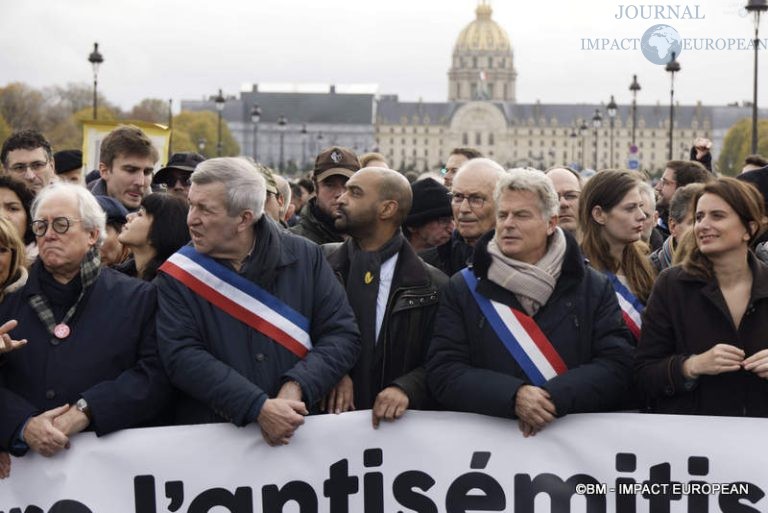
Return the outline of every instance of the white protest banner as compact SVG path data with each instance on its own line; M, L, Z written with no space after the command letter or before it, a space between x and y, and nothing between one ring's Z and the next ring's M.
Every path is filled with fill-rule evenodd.
M369 411L307 418L289 446L269 447L263 442L257 425L239 429L226 424L128 430L99 439L88 433L73 437L71 449L49 459L33 454L12 461L11 477L0 482L0 513L211 513L300 512L364 513L499 511L516 512L658 513L669 512L715 513L768 511L768 467L764 440L768 419L668 416L633 414L583 414L559 419L533 438L523 439L514 421L449 412L408 412L401 421L372 430Z

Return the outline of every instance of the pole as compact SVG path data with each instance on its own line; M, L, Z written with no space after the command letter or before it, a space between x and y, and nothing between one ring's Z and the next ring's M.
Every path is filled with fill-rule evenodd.
M671 76L670 101L670 116L669 139L669 147L668 160L673 160L673 141L674 119L674 72Z
M758 52L760 40L758 36L759 20L759 11L755 13L756 18L755 27L755 36L754 43L755 47L754 54L754 73L752 115L752 130L751 153L756 155L758 152Z

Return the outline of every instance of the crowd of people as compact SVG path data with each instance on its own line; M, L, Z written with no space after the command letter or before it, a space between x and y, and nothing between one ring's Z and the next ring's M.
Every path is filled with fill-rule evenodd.
M383 154L359 155L336 145L319 152L310 175L294 181L247 157L206 159L196 153L176 153L156 172L160 157L149 138L135 126L119 126L101 142L98 170L85 174L79 150L54 151L43 134L26 129L5 140L0 157L0 445L0 478L10 474L10 457L33 451L48 457L70 447L71 439L86 429L100 435L131 427L226 422L240 426L257 423L268 445L288 444L307 415L370 409L372 426L401 418L408 409L455 410L515 419L526 438L569 413L625 411L768 417L768 289L768 266L764 263L768 167L752 155L739 179L716 176L699 140L690 161L669 161L654 190L647 176L628 170L602 170L588 179L569 167L508 169L472 148L455 148L442 172L410 177L390 168Z

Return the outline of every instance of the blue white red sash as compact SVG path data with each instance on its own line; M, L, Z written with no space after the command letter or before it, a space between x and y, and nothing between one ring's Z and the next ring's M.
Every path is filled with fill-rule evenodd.
M643 305L637 297L619 280L617 276L612 273L605 273L608 277L614 289L622 312L622 316L625 323L636 339L639 341L642 324L641 315L644 309Z
M567 367L560 356L533 319L524 313L501 303L490 300L476 291L477 279L469 268L465 268L461 272L473 296L493 330L516 361L534 385L540 386L554 377L567 371Z
M178 280L198 295L232 316L270 338L299 357L304 357L312 347L309 333L310 323L308 319L254 283L222 265L211 258L198 252L191 246L184 246L161 266L159 270Z

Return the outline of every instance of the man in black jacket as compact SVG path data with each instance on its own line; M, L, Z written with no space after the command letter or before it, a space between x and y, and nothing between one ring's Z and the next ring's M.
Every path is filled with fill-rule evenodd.
M576 412L607 411L617 407L631 383L631 335L624 325L614 291L606 277L586 265L574 239L557 226L558 200L552 184L543 173L530 170L515 170L501 178L496 190L496 231L486 234L475 246L472 267L454 275L441 302L427 364L429 387L442 405L450 409L518 419L521 430L525 436L534 435L557 417Z
M372 409L373 425L377 426L382 419L391 420L401 417L408 408L424 408L428 401L425 371L423 367L428 342L431 336L441 288L448 281L442 273L421 261L401 232L400 227L411 208L412 194L408 181L398 172L382 168L364 168L349 179L334 216L336 228L349 234L350 238L329 255L329 262L345 286L361 332L361 356L351 373L341 381L328 400L328 410L339 412L349 409Z

